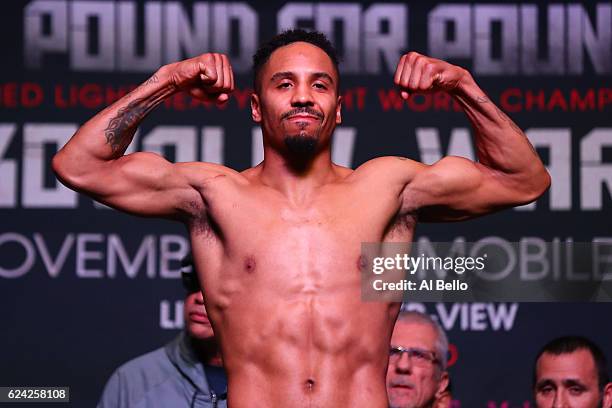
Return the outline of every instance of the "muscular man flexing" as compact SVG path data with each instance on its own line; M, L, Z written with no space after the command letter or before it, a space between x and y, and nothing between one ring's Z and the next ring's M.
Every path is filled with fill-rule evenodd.
M377 157L352 170L331 163L332 130L342 121L337 60L331 44L320 34L294 30L277 36L259 50L254 59L255 91L251 98L251 115L263 129L264 161L242 173L213 163L170 163L157 154L142 152L123 155L142 119L168 96L184 90L197 98L225 103L235 85L228 57L213 52L161 67L148 81L86 122L52 161L61 182L115 208L137 215L163 217L181 221L187 225L206 300L206 307L219 339L228 376L229 407L387 407L385 377L390 337L400 304L360 301L360 243L411 241L417 220L461 220L535 200L549 187L550 177L523 132L485 96L465 69L412 52L400 59L394 79L405 99L413 92L447 91L461 104L473 126L479 162L447 156L431 166L399 157Z

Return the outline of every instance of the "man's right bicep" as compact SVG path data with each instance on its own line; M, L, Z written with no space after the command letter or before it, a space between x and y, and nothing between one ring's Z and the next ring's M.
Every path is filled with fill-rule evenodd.
M196 189L191 185L188 171L179 165L171 163L158 154L147 152L137 152L103 164L93 175L92 173L80 189L98 201L117 209L137 215L173 218L180 217L197 208L198 203L202 203L201 197Z

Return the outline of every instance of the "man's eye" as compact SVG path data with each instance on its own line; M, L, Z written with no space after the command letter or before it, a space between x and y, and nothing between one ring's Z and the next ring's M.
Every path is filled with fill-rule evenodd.
M285 82L280 84L279 83L279 88L287 88L291 86L291 83L287 82Z
M544 394L544 395L549 393L553 391L553 387L547 386L545 387L543 387L538 390L540 392L538 393Z
M583 393L584 391L585 390L581 387L575 386L574 387L570 387L570 389L569 390L572 395L579 395Z
M414 358L421 360L427 360L427 357L425 353L419 350L412 350L411 355Z
M326 85L321 83L316 83L315 82L314 87L321 89L327 89Z

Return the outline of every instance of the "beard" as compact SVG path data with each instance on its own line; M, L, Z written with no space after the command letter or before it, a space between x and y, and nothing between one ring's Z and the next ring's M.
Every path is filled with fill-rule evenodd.
M303 129L300 133L291 135L285 135L284 139L284 143L290 153L294 155L303 157L306 156L308 157L313 155L317 147L318 137L309 134L305 131Z
M317 146L324 116L321 112L309 107L299 107L291 110L282 115L283 125L285 128L284 143L289 153L296 157L305 158L309 158L315 153ZM305 113L318 118L320 120L315 124L309 121L285 122L284 120L292 116L302 113Z

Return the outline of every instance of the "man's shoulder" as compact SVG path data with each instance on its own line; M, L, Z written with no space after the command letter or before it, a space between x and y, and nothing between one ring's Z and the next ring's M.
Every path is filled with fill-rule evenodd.
M168 358L164 347L161 347L152 351L136 357L124 363L116 369L116 372L120 374L126 374L131 376L135 374L147 375L147 376L165 373L172 370L172 365Z
M220 164L205 162L183 162L174 164L180 172L190 180L191 184L195 186L204 187L215 181L230 180L239 183L246 183L248 182L243 173L237 171L229 167Z
M382 180L389 179L392 181L397 179L406 182L417 173L423 170L427 166L422 163L405 157L397 156L383 156L371 159L359 166L350 177L354 179L367 180L373 179L379 182Z
M169 359L163 346L150 352L131 359L117 368L106 383L98 408L136 406L149 398L157 398L162 394L161 390L171 386L169 382L174 376L175 369Z

